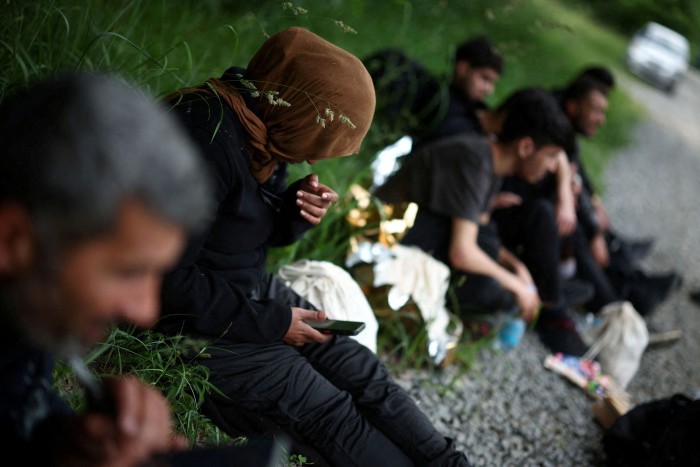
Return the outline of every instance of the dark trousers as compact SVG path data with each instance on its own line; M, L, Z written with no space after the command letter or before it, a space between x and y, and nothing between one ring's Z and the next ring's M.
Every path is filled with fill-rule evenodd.
M588 238L582 228L577 226L571 238L577 267L577 271L576 276L593 284L595 292L593 298L585 305L590 311L596 312L606 305L622 299L620 294L614 285L606 271L597 264L591 253Z
M493 214L493 221L497 224L499 233L503 243L510 251L518 256L528 268L538 289L538 294L544 303L554 305L559 304L563 298L561 290L561 280L559 274L559 267L561 256L561 248L553 203L547 198L535 198L527 201L520 205L508 208L495 210Z
M385 367L371 351L354 340L344 336L336 336L325 343L293 347L280 342L268 344L234 344L219 340L206 350L209 356L197 360L211 370L210 380L222 394L211 392L202 410L216 422L224 422L228 434L250 436L250 428L260 435L276 426L292 437L297 444L309 446L321 456L310 460L316 465L348 466L353 465L369 466L440 465L448 466L469 465L466 457L455 449L451 441L440 434L407 393L393 381ZM273 298L289 305L313 308L293 291L271 277L260 287L258 298Z
M486 275L466 273L462 271L452 270L450 280L451 284L446 301L447 306L453 310L457 309L457 314L465 318L474 313L478 314L499 311L510 311L514 309L516 304L511 293L502 287L500 283L491 277ZM485 225L480 225L477 237L477 243L481 249L493 259L497 260L501 243L496 225L491 222Z

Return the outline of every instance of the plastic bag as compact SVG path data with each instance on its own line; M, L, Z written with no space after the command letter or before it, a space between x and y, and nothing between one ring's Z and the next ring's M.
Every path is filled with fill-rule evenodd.
M625 389L640 366L641 357L649 342L649 335L645 321L629 301L618 301L605 306L599 313L602 319L600 325L592 331L593 342L584 357L591 360L597 358L604 373L611 376L621 388Z
M375 312L380 316L385 315L384 309L389 312L402 310L406 307L416 308L426 328L428 340L428 353L436 365L446 366L452 361L457 344L461 336L463 328L462 321L445 308L445 297L449 284L450 269L443 263L437 260L417 247L397 244L390 248L380 243L361 242L354 253L347 258L346 267L358 272L357 267L363 264L371 265L371 274L359 282L367 284L367 279L371 280L372 291L382 287L389 287L387 295L379 294L383 299L385 306L375 307Z
M278 276L297 293L320 309L326 311L328 318L335 319L365 322L365 328L357 336L350 336L376 353L377 349L377 342L378 322L362 290L349 273L335 264L325 261L316 261L301 259L291 264L283 266L278 272Z

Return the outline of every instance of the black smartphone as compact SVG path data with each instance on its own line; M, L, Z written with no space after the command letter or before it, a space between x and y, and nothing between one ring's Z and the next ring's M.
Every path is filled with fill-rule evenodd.
M323 333L328 334L333 334L348 335L352 336L356 335L366 327L364 322L349 321L328 319L321 321L304 320L305 323Z

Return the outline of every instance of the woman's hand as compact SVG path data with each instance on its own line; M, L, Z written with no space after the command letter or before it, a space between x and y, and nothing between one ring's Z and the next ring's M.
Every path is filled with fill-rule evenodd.
M296 203L299 207L301 216L309 222L315 225L318 225L329 209L339 198L338 194L328 187L319 183L317 174L310 174L302 180L300 188L297 192L297 199Z
M322 321L326 319L326 313L322 311L316 311L304 309L296 307L292 307L292 320L288 332L283 336L282 341L289 345L298 346L310 343L324 343L332 337L322 333L305 323L304 320L318 321Z

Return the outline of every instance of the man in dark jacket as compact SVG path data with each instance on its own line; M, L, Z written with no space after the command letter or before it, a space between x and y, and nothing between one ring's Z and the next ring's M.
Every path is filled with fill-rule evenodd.
M629 253L632 244L619 236L614 230L601 200L590 180L579 150L579 145L575 143L574 148L568 155L574 171L579 175L580 183L577 196L578 227L570 239L577 266L577 275L593 283L595 287L595 293L588 305L594 312L611 302L623 299L630 301L642 315L650 314L657 305L663 301L681 281L680 276L673 272L662 274L647 274L637 267ZM577 133L586 139L594 136L605 121L609 102L608 95L614 81L600 79L600 74L583 73L570 83L560 94L561 104Z
M57 395L52 376L55 359L82 363L83 353L104 338L109 326L123 322L143 327L152 326L158 315L158 285L164 272L178 259L188 232L200 227L210 209L205 171L194 155L195 151L166 112L115 78L88 74L55 78L5 99L0 112L0 338L0 433L5 457L29 465L97 465L142 466L155 456L186 448L186 439L173 433L170 408L161 393L134 377L108 379L104 385L86 382L92 406L77 414Z
M627 255L630 245L620 246L611 258L610 238L621 240L610 228L609 221L581 159L578 141L573 139L566 153L570 172L573 190L569 194L575 201L575 221L572 228L559 231L562 235L562 254L565 260L570 258L574 260L576 277L592 285L594 291L583 304L591 311L596 312L609 303L625 299L630 300L640 314L647 314L667 296L679 279L675 274L647 275L634 265L631 256ZM591 138L605 122L609 99L609 93L614 83L612 76L604 67L590 67L580 72L565 88L553 92L578 136ZM558 225L564 225L560 220L560 201L567 185L550 175L537 184L529 184L512 177L504 181L503 189L517 194L522 200L522 206L537 204L541 205L547 201L555 205ZM517 250L530 226L517 213L521 211L520 206L497 210L494 215L506 243Z
M485 134L471 134L464 132L441 138L421 146L411 152L397 172L385 183L374 191L379 198L390 203L413 202L418 203L418 214L414 224L402 240L403 244L416 245L451 267L455 295L462 313L475 305L492 310L515 305L523 318L528 321L535 317L541 302L528 268L501 245L497 234L482 235L482 231L488 228L493 199L503 176L513 175L533 184L558 165L560 153L570 137L570 125L551 95L542 89L523 89L513 94L494 110L486 112L481 122ZM537 321L537 331L541 339L552 351L580 355L586 350L565 307L557 303L545 303ZM453 278L466 275L462 285Z
M443 115L436 116L437 120L433 125L433 130L414 138L413 148L428 142L446 136L462 133L483 133L479 114L487 107L485 100L494 92L496 84L502 75L504 66L503 59L489 39L483 35L467 39L456 48L454 66L452 79L449 86L449 99Z

